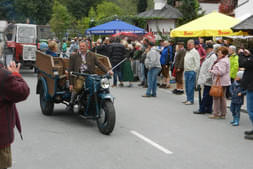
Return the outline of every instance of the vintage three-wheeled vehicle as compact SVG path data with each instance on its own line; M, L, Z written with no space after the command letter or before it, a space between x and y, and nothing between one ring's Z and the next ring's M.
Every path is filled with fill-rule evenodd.
M96 121L99 131L105 135L109 135L113 131L115 124L115 118L114 98L111 96L109 88L110 86L109 80L110 76L105 74L96 67L96 74L89 74L74 72L69 72L73 76L79 79L83 79L83 87L79 92L74 102L75 104L76 113L82 117L86 119L91 119ZM37 57L36 64L36 68L38 72L38 79L36 92L40 97L40 102L41 110L44 115L53 115L54 111L54 105L61 103L68 105L71 99L71 92L69 91L68 76L66 72L68 68L69 63L69 59L61 58L54 58L39 51L36 52ZM99 56L98 58L103 64L109 68L111 65L109 60L107 57Z

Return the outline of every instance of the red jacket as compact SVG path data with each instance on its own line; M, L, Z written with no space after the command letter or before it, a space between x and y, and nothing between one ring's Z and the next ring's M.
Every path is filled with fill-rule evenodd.
M16 126L22 138L21 131L21 126L17 109L15 104L26 99L28 97L30 90L28 86L19 73L11 73L5 70L0 68L0 148L3 148L10 145L13 142L14 138L14 127Z

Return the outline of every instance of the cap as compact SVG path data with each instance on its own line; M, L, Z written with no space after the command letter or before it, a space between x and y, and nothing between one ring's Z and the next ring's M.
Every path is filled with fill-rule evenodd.
M244 71L238 71L236 77L242 79L243 77Z
M199 45L201 43L197 40L194 41L195 45Z

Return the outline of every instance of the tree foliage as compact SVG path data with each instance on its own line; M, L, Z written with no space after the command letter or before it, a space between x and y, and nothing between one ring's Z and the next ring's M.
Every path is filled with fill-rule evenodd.
M112 2L116 4L121 8L122 12L126 15L136 15L137 13L137 1L139 0L109 0L107 1Z
M97 15L97 19L100 19L115 15L121 16L122 15L123 15L122 9L117 5L116 4L111 2L103 1L102 3L97 5L96 9Z
M66 7L61 4L56 0L54 3L53 8L53 12L52 17L50 21L50 24L51 28L55 33L58 38L61 39L64 37L67 31L67 29L71 27L71 23L73 22L73 19L69 13Z
M101 2L103 1L101 0L61 0L71 14L71 15L77 19L84 18L82 17L87 17L88 15L88 13L91 7L94 7Z
M30 19L33 23L40 24L47 24L51 17L52 12L52 8L53 2L52 0L14 0L15 11L19 13L22 13L25 17Z
M181 25L193 20L201 16L203 16L204 13L202 12L201 14L201 10L198 0L181 0L182 2L179 8L180 11L183 15L182 19L181 17L178 24Z
M140 13L146 11L147 7L148 7L148 3L147 0L138 0L137 8L137 12Z
M176 0L167 0L167 3L172 6L174 7L176 4Z

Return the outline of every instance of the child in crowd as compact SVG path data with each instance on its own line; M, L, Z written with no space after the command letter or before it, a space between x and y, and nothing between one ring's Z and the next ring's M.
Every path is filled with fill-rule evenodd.
M241 80L243 76L244 71L239 71L237 74L237 75L234 82L231 86L230 88L230 92L232 97L230 109L232 113L233 117L233 121L232 119L231 124L234 126L239 126L240 117L240 113L241 107L243 104L244 100L244 96L246 93L246 91L241 88L240 83Z

